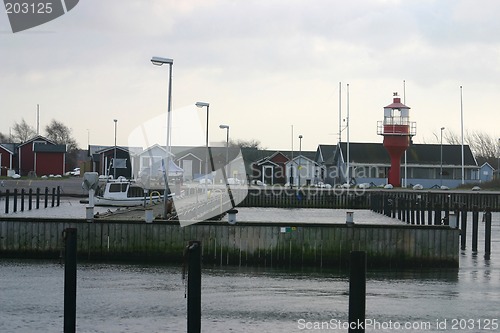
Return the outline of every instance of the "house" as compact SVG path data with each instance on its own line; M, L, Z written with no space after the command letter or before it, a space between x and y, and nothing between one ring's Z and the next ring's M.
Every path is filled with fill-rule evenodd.
M96 152L94 155L97 155L97 159L95 163L97 167L94 171L98 172L100 175L113 176L113 178L117 178L121 176L130 179L133 173L132 167L132 163L130 153L128 148L124 147L114 146L110 146L112 147L107 147Z
M293 174L293 180L292 184L295 186L306 186L319 183L321 178L323 167L319 166L317 162L314 161L315 152L301 152L303 153L297 156L290 160L285 163L286 175L288 180Z
M336 145L326 145L322 144L318 146L314 159L314 160L320 168L319 181L329 184L333 185L339 182L338 177L338 172L337 163L335 160L335 156L338 146Z
M482 164L479 170L479 181L482 182L488 182L493 180L494 173L495 169L487 162L486 162Z
M21 144L17 147L18 167L20 176L25 176L30 174L39 175L59 174L60 175L64 174L65 170L65 165L66 145L59 145L39 135Z
M206 168L210 178L215 177L214 182L219 183L224 182L222 171L223 167L227 178L238 178L244 181L245 169L241 159L240 151L239 147L212 147L207 151L206 147L184 147L178 146L172 147L171 151L174 155L175 164L183 170L183 181L189 181L196 180L205 175ZM215 173L211 174L213 170Z
M401 173L403 180L402 184L406 184L404 180L406 174L406 182L408 186L420 184L425 188L444 185L450 188L456 187L462 183L461 145L419 144L413 144L406 150L406 162L401 162ZM338 145L334 159L338 169L335 185L347 182L348 176L351 183L372 183L376 185L385 185L390 167L390 158L382 143L349 143L349 155L346 148L348 143L342 142ZM479 182L479 167L468 145L464 145L464 163L463 167L465 183ZM350 158L347 164L347 154ZM350 171L347 173L347 166Z
M15 165L16 160L15 158L16 146L15 144L7 143L2 143L4 144L0 144L0 176L7 176L9 170L14 170L16 163Z
M277 151L256 161L252 165L252 178L255 180L259 180L268 185L283 184L287 183L287 178L286 163L290 160L283 152Z

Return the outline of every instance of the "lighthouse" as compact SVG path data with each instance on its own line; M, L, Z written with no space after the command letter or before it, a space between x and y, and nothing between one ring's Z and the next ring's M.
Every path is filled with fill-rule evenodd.
M384 107L384 120L377 123L377 134L384 136L383 145L389 154L391 161L391 166L388 173L388 183L396 187L400 187L401 179L400 174L401 156L409 146L411 138L416 134L416 123L409 120L409 107L401 103L401 98L394 92L393 103Z

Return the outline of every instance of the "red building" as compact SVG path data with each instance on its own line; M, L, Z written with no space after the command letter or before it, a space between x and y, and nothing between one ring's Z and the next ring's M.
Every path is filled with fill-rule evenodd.
M65 171L65 163L66 145L59 145L41 136L37 136L19 145L18 150L18 156L19 174L23 177L33 172L36 176L55 174L63 175Z
M0 176L6 176L8 170L13 170L15 166L15 161L14 157L15 153L15 145L13 144L0 144Z

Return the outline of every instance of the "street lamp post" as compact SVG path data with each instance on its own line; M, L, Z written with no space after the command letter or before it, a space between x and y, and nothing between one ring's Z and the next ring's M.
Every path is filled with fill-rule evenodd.
M298 176L298 186L300 189L301 185L301 155L302 153L301 144L303 136L301 135L298 136L299 140L299 159L298 172L297 170Z
M220 127L218 128L222 129L226 129L226 159L227 173L228 177L230 177L229 162L228 158L229 140L229 126L227 125L222 124L218 126Z
M446 127L441 127L440 130L440 167L440 186L442 186L443 167L443 131L445 128Z
M114 149L113 168L113 179L116 179L116 168L117 150L117 139L116 141L117 135L117 119L114 119Z
M167 218L168 203L167 205L169 189L168 182L169 169L170 147L170 133L171 121L172 81L172 73L173 59L167 58L157 57L153 56L151 60L152 64L157 66L161 66L164 64L169 64L169 79L167 112L166 137L166 154L164 170L165 171L164 176L165 189L164 198L164 217Z
M208 173L209 151L208 153L209 145L209 103L205 102L196 102L195 105L200 108L206 107L207 108L206 127L206 154L205 163L205 187L207 198L208 200L208 178L207 180Z

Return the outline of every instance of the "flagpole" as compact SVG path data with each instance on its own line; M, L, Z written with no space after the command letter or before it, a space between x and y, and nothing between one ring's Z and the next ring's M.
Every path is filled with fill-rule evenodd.
M460 95L461 115L461 158L462 184L466 183L465 182L464 159L464 130L463 111L463 101L462 86L460 86Z

